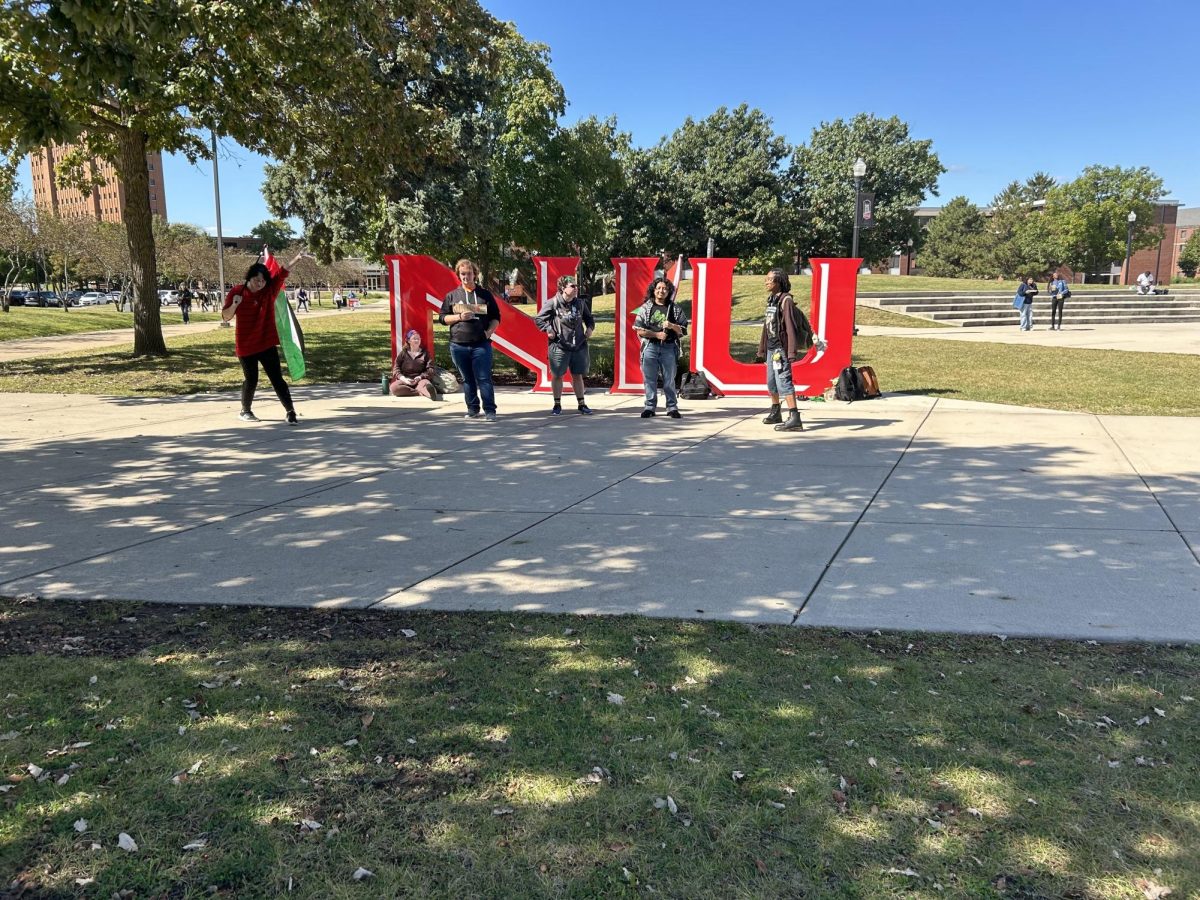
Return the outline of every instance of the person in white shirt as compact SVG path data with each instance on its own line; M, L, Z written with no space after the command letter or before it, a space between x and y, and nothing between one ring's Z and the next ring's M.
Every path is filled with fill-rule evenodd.
M1136 281L1138 286L1137 291L1138 294L1152 294L1155 281L1150 271L1146 271L1137 277Z

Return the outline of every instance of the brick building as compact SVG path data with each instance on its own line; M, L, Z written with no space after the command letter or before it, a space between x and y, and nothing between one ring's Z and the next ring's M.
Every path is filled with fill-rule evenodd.
M1169 284L1177 269L1176 262L1178 255L1176 248L1178 212L1182 204L1177 201L1166 200L1155 203L1152 223L1162 229L1163 237L1154 247L1138 250L1133 253L1127 270L1123 272L1122 284L1133 284L1140 273L1148 271L1153 275L1156 284Z
M94 159L87 164L90 175L102 178L104 183L85 194L74 188L60 187L56 182L56 172L63 155L70 149L70 145L54 145L37 151L30 155L34 201L38 209L47 210L63 217L90 217L101 221L119 223L123 221L126 202L124 186L112 164L104 160ZM149 200L152 215L167 218L161 153L156 152L146 154L149 176Z
M1180 208L1177 213L1174 244L1171 269L1173 275L1180 276L1184 273L1179 269L1178 261L1183 249L1184 244L1200 229L1200 206L1191 208Z

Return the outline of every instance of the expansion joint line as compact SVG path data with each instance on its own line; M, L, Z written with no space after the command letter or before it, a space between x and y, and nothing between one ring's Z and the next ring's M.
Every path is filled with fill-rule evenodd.
M794 625L823 582L835 562L865 516L904 458L939 402L939 398L935 398L933 403L929 408L895 462L854 521L828 561L789 624Z

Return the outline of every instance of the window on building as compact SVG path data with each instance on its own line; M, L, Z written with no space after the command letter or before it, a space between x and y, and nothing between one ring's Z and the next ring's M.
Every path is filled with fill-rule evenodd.
M149 185L151 185L151 186L155 185L155 179L150 177L149 181Z

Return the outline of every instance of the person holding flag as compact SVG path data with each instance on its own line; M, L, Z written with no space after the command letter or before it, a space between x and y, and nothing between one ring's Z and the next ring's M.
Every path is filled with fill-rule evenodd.
M243 370L240 420L252 422L259 421L251 410L258 380L258 366L261 365L286 411L288 425L297 425L297 418L288 386L283 377L278 348L282 341L291 376L295 379L304 377L303 338L291 309L282 293L290 268L298 261L311 255L301 251L284 267L280 267L268 248L263 249L264 262L256 262L247 271L242 285L232 287L225 298L221 314L224 323L236 319L235 351Z

